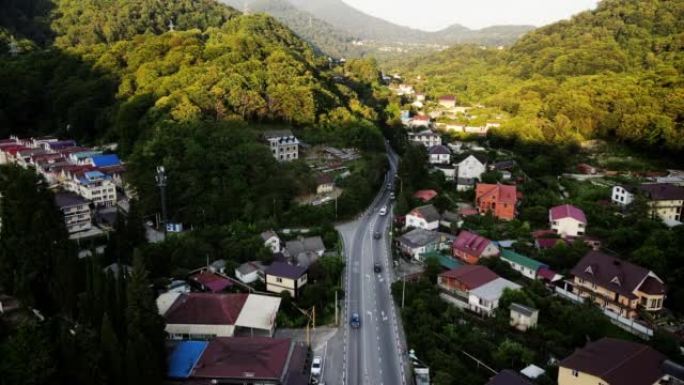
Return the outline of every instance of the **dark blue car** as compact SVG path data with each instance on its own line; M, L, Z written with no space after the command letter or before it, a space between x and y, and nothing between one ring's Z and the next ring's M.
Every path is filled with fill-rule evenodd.
M358 313L353 313L351 317L350 324L352 328L359 328L361 324L360 317Z

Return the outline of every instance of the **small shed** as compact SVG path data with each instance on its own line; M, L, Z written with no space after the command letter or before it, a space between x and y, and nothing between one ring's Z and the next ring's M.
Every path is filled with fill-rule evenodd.
M539 310L516 303L512 303L510 306L510 325L521 331L526 331L530 328L536 327L538 322L538 316Z

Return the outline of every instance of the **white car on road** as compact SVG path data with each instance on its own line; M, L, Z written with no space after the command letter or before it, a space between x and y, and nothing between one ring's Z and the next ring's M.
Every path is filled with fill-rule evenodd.
M387 208L388 207L384 206L380 209L379 213L382 217L383 216L387 214Z
M313 359L311 369L311 376L316 377L320 376L322 369L322 358L319 356L315 356Z

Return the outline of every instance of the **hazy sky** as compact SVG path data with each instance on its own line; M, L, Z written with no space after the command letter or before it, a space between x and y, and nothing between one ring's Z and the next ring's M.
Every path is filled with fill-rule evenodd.
M348 4L369 14L403 25L425 30L432 31L440 29L455 23L471 28L480 28L493 25L512 24L523 24L540 26L567 18L581 11L594 8L600 0L342 0Z

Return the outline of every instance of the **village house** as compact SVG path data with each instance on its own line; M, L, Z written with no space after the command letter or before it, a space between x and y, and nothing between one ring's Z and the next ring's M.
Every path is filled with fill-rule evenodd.
M417 144L421 144L427 148L443 144L442 143L441 136L430 130L425 130L420 132L415 133L411 132L408 133L408 140L412 143Z
M474 289L469 292L469 307L472 312L486 316L492 316L499 305L499 301L505 290L518 290L522 288L521 286L503 278L498 278L494 280Z
M435 190L419 190L414 193L413 197L425 203L430 201L439 195L438 194Z
M498 275L486 267L479 265L464 265L452 269L442 273L438 276L438 287L445 292L462 301L464 305L468 303L468 300L470 291L499 278Z
M675 372L669 372L670 366L666 356L647 345L635 342L610 338L603 338L596 341L590 342L584 347L577 350L559 363L558 378L558 385L641 385L676 384L683 380L678 377L676 382L671 382L675 378Z
M55 201L56 205L63 215L67 230L72 234L77 232L90 230L92 227L92 221L90 203L81 197L71 192L57 192L55 195Z
M627 206L634 201L634 188L629 186L617 185L612 188L611 201L615 204L622 207Z
M426 100L426 95L423 93L416 93L415 96L415 101L421 102L425 102Z
M436 230L439 228L440 214L432 204L418 207L410 211L405 218L405 228L419 228L427 230Z
M649 214L652 219L660 219L669 226L673 226L681 223L682 217L682 209L684 205L684 187L668 184L643 184L638 187L639 192L644 195L648 202L649 210Z
M202 291L214 293L219 293L233 286L233 281L218 273L205 269L191 275L187 280Z
M275 159L279 161L291 161L299 158L299 149L300 143L290 130L273 130L264 132L263 136L265 140L269 145L272 154Z
M510 220L515 219L516 215L517 195L517 191L516 186L497 184L476 184L476 204L481 215L490 213L497 218L504 220Z
M555 206L549 210L549 220L551 229L562 238L582 236L586 233L587 221L585 214L582 210L572 205L566 204L565 205Z
M526 306L516 303L511 303L509 308L510 312L510 325L515 328L519 330L524 332L531 328L537 327L538 322L538 318L539 310Z
M279 237L276 232L272 230L267 230L269 231L261 232L260 236L264 243L264 246L270 249L274 253L280 252L281 248L281 241Z
M487 258L499 255L499 248L490 240L477 234L464 230L459 233L459 234L453 244L452 249L453 256L469 264L477 264L481 258Z
M458 213L446 210L442 214L439 222L440 226L444 227L448 229L453 229L462 225L463 221Z
M454 239L452 235L434 231L427 230L420 228L416 228L399 237L397 240L400 250L406 255L418 261L423 261L423 254L443 250L448 250Z
M267 267L262 263L258 261L251 261L242 264L234 270L235 275L237 279L246 284L250 284L259 281L265 282L265 271Z
M176 384L208 385L215 384L289 385L307 383L301 380L307 370L307 346L302 343L296 343L289 339L254 336L221 337L206 341L180 341L172 346L168 360L167 376Z
M300 266L307 267L322 257L326 250L323 240L320 236L316 236L312 237L299 237L294 240L286 242L284 250L284 254L291 259L292 262Z
M432 171L435 172L441 172L444 176L445 181L452 182L456 180L456 176L457 168L451 165L443 165L437 164L433 166Z
M66 186L71 186L72 190L85 199L91 201L97 207L112 207L116 205L117 199L117 191L111 179L100 171L87 171L80 174L76 174L70 184Z
M444 145L439 145L428 148L429 160L429 164L449 164L451 161L451 153L448 147Z
M441 107L448 108L452 108L456 107L456 100L455 96L451 95L444 95L439 98L438 102Z
M476 182L479 181L483 173L486 172L486 162L484 156L468 155L466 158L457 163L457 191L465 191L473 188Z
M513 371L508 369L506 369L501 371L489 380L485 385L534 385L530 381Z
M281 299L277 297L252 294L233 293L229 294L203 293L176 293L170 292L160 295L157 299L157 304L160 314L164 317L166 324L165 330L171 339L209 339L217 337L229 337L246 331L251 335L272 336L275 330L275 322Z
M288 264L284 262L273 262L265 272L266 290L270 292L277 293L288 292L292 298L296 298L301 290L306 284L308 279L307 268Z
M409 119L408 126L411 128L416 129L421 128L425 129L430 127L431 123L431 119L430 116L424 115L417 115Z
M322 174L316 177L316 183L317 187L315 192L319 195L330 193L334 190L334 180L331 175L327 174Z
M633 319L637 317L639 310L652 311L658 311L662 309L665 298L665 287L663 281L655 273L637 265L597 251L589 251L571 271L573 278L573 293L584 298L588 298L600 306L624 317Z
M505 262L513 269L517 271L527 278L532 280L536 279L540 269L548 266L531 258L525 256L508 249L503 249L500 256L501 260Z

